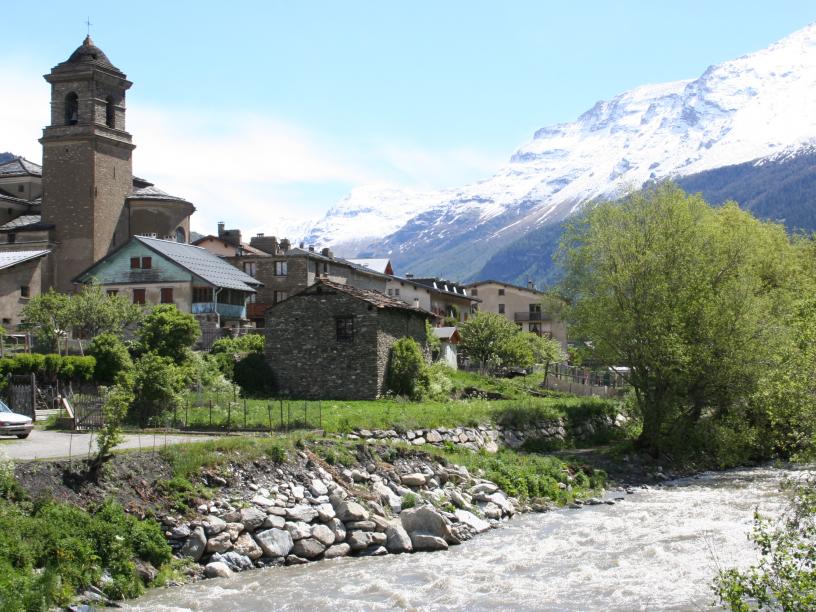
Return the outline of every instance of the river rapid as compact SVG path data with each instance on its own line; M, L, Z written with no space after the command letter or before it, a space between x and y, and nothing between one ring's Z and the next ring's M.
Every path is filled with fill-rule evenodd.
M158 589L125 606L129 610L152 611L208 610L217 611L418 609L519 610L696 610L708 609L715 600L710 584L719 567L746 566L757 558L746 536L751 530L753 509L776 515L784 505L779 483L786 477L803 478L804 472L762 468L705 474L649 489L638 489L621 503L521 516L486 534L443 552L368 558L345 558L305 565L265 569L238 574L232 578L208 580L175 588Z

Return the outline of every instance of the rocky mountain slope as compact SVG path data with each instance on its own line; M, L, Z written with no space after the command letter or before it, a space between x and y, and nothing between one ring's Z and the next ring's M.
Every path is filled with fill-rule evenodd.
M816 27L815 23L758 52L710 67L697 79L642 86L595 105L574 122L541 128L492 178L458 189L426 193L366 188L356 190L306 231L306 241L334 246L336 253L391 257L398 271L440 275L462 279L486 275L512 280L528 273L539 279L546 274L524 266L524 259L542 259L546 254L540 251L518 258L531 249L550 249L558 232L551 228L593 198L614 198L649 181L687 177L686 188L749 202L756 214L791 221L807 208L801 198L816 188L811 175L791 160L807 165L816 135ZM779 192L766 182L771 174L777 177L782 166L791 170L796 188L789 186ZM733 176L731 191L715 182ZM718 175L704 174L719 169Z

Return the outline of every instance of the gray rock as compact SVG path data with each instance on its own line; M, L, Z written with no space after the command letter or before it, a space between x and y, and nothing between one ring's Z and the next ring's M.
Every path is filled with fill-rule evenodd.
M346 540L352 551L358 551L366 549L373 541L373 532L359 531L349 531Z
M469 511L461 509L457 509L454 514L458 520L472 528L477 533L482 533L490 529L490 524L486 521L479 518Z
M146 583L152 582L158 575L158 571L151 563L137 558L134 563L136 571L140 578Z
M360 556L383 556L389 554L385 546L379 545L374 545L366 549Z
M351 551L349 544L345 543L340 543L329 547L324 553L324 559L329 559L347 556Z
M261 548L265 556L272 557L284 557L289 554L294 544L292 537L288 531L274 528L258 532L254 536L256 541Z
M319 520L323 522L328 522L336 516L335 511L333 507L330 503L322 503L315 507Z
M326 485L322 480L318 479L312 479L311 483L309 487L310 491L314 496L318 497L328 495L328 489Z
M190 558L196 561L200 560L204 552L206 546L207 540L203 527L197 527L192 533L182 547L180 551L181 556Z
M253 507L249 507L240 509L240 522L243 523L246 530L251 532L261 527L267 517L267 513L259 508Z
M447 542L453 543L454 538L452 536L449 524L443 516L434 510L428 507L419 507L405 510L400 514L400 519L403 527L412 538L414 533L422 533L427 534L441 538Z
M318 516L318 511L311 506L303 505L298 505L294 507L287 509L287 519L293 521L297 521L309 523L315 520Z
M454 506L463 509L467 509L471 504L470 500L464 495L458 491L454 489L450 494L450 499Z
M295 499L300 500L304 498L305 492L305 488L300 485L292 485L290 488L292 495Z
M270 507L275 505L275 502L267 497L260 495L256 495L251 499L251 503L252 503L258 506L265 507Z
M387 537L385 533L379 532L371 532L370 540L372 544L381 545L385 545L387 541Z
M285 560L286 565L299 565L308 563L309 561L308 559L292 554L286 557Z
M347 531L342 521L336 518L334 518L329 522L327 526L331 529L334 534L335 538L335 542L342 542L346 537Z
M374 521L370 520L366 520L364 521L354 521L346 523L346 529L351 530L374 531L377 525Z
M248 557L250 560L254 561L263 556L263 551L249 533L244 533L237 538L233 545L233 550L236 554Z
M273 515L271 514L266 516L263 523L261 527L265 529L274 528L283 529L285 525L285 519L281 516Z
M442 437L439 432L435 430L432 430L427 433L426 438L427 442L432 443L438 443L442 441Z
M220 555L223 562L227 564L230 569L237 572L253 569L254 565L252 561L249 557L240 554L233 550Z
M311 527L307 523L301 522L286 522L284 528L291 536L293 540L297 540L310 537L311 535Z
M380 532L384 533L389 525L389 521L382 516L372 514L370 518L371 522L375 524L374 530Z
M498 486L491 482L483 482L485 483L480 483L470 488L470 493L474 495L481 494L489 494L494 493L498 490Z
M287 513L284 507L273 506L266 508L266 513L269 515L273 515L283 517L285 517Z
M202 521L202 523L206 536L213 536L219 534L225 530L227 524L223 519L208 514Z
M411 539L399 521L395 519L389 526L386 531L386 547L389 553L397 554L404 553L409 553L413 551Z
M410 442L414 445L418 445L417 446L425 444L426 442L425 438L421 437L416 437Z
M174 539L181 540L189 537L191 533L190 528L186 525L180 525L173 528L171 532L169 538Z
M223 553L232 548L232 541L229 532L224 531L208 539L206 546L205 551L209 553Z
M361 505L353 501L342 500L336 504L332 502L334 508L337 516L342 522L351 522L368 520L370 514Z
M414 551L427 551L448 550L448 544L443 538L423 533L412 533L410 536Z
M312 538L305 538L295 542L291 552L300 557L308 559L314 559L321 555L325 551L326 546L316 539Z
M413 473L409 474L401 475L401 481L405 486L412 487L418 487L422 486L427 482L427 478L424 474L418 473Z
M393 492L390 488L381 482L375 482L372 487L375 494L397 515L401 510L401 498Z
M485 517L496 520L501 518L502 514L501 508L495 504L491 502L480 504L482 511Z
M205 567L205 575L209 578L214 578L219 577L224 578L232 576L233 573L226 563L219 561L209 563Z
M324 545L327 546L331 546L335 541L335 535L331 528L323 524L318 524L312 528L312 537L316 539Z
M226 532L228 532L232 541L236 539L244 529L244 524L237 522L228 522L226 526Z

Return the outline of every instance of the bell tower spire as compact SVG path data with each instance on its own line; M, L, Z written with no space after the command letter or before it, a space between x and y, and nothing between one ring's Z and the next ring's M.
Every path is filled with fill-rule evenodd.
M43 147L43 186L42 221L54 225L53 238L57 250L51 282L59 291L71 291L73 278L129 238L125 199L132 189L132 137L126 130L125 94L132 84L94 43L89 34L67 60L57 65L44 78L51 86L51 124L44 129L40 142Z

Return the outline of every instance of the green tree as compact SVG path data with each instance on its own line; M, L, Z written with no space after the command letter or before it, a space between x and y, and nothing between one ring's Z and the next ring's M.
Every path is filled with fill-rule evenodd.
M93 338L89 346L88 353L95 358L96 362L94 377L101 385L113 385L120 372L132 369L133 363L127 348L119 336L112 333L102 333Z
M95 461L96 466L100 466L104 462L111 457L113 449L123 441L122 426L129 410L135 399L133 391L133 378L130 372L125 371L118 375L116 384L107 390L102 410L104 416L103 425L98 433L97 442L98 449Z
M672 184L663 184L613 203L600 203L588 206L584 214L569 226L563 240L560 255L565 268L564 290L570 301L574 336L588 340L595 360L606 365L628 365L631 369L630 379L643 429L637 445L657 455L668 440L679 439L705 415L722 419L751 395L784 338L779 326L792 301L799 275L796 253L781 225L760 222L731 203L715 210L700 197L688 195Z
M72 324L72 315L69 296L57 292L52 289L45 293L31 298L21 311L22 321L21 327L32 332L38 344L48 352L56 351L61 355L60 339L66 336Z
M386 382L387 388L393 393L419 400L428 388L428 380L427 365L420 345L413 338L403 337L396 341L392 347L387 371Z
M144 317L138 330L138 338L144 352L154 352L158 355L171 358L177 365L185 362L189 350L200 336L200 328L198 322L192 314L180 312L175 305L163 304L155 307Z
M432 361L436 361L439 357L441 352L441 341L434 332L434 328L431 326L430 321L426 320L425 322L426 338L426 344L430 353Z
M159 422L176 407L181 404L181 393L185 386L185 377L182 368L176 365L172 358L160 355L153 352L148 352L140 356L134 365L133 376L133 391L135 398L131 405L131 409L128 417L130 421L145 425Z
M96 281L83 287L81 291L71 296L68 305L68 311L71 326L78 332L79 337L93 338L102 333L107 333L121 336L127 326L138 322L145 312L141 305L132 303L126 298L117 294L108 294Z
M241 388L243 396L266 397L275 391L273 372L264 355L257 352L250 352L235 363L233 381Z
M517 326L499 314L487 312L478 312L460 326L459 331L461 338L460 346L471 359L478 363L483 373L488 367L497 367L502 365L502 357L507 358L506 346L519 332Z

